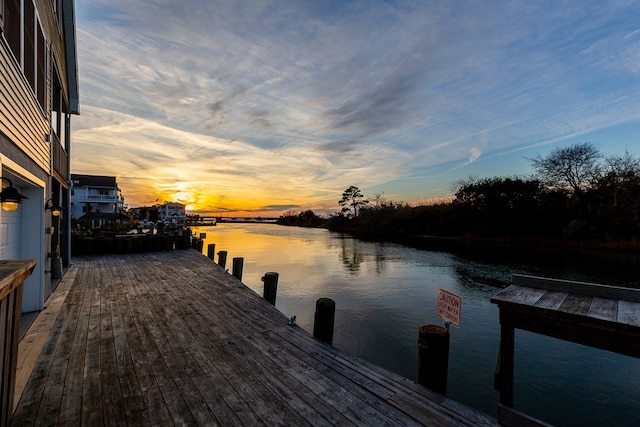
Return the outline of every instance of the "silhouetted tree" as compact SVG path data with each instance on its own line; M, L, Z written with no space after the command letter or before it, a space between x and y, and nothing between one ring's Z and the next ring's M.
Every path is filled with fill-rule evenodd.
M368 204L368 201L364 199L364 196L360 190L357 186L350 186L343 192L342 197L338 202L341 207L342 205L342 213L349 217L357 217L360 209L364 206Z
M567 147L554 149L548 156L544 157L538 155L530 160L538 178L547 185L553 188L560 189L568 188L572 190L573 194L578 196L599 179L601 171L600 161L602 156L597 148L592 143L586 142Z
M455 193L454 204L461 206L470 224L474 224L479 231L490 232L510 231L515 232L531 231L537 222L535 220L541 189L539 180L525 180L518 178L493 177L480 179L472 178L458 183L458 188Z
M277 222L278 224L285 225L307 227L317 227L322 225L327 221L323 218L318 216L311 210L307 210L299 213L293 211L289 211L283 215L278 218Z
M607 157L606 162L605 171L598 183L600 187L607 187L613 190L613 197L612 204L617 206L620 193L631 190L633 193L640 182L640 159L633 156L626 150L624 155L618 155Z
M588 193L592 204L592 221L601 229L606 230L608 234L617 237L638 235L640 231L640 160L626 151L625 154L607 157L605 162L604 171L595 188Z

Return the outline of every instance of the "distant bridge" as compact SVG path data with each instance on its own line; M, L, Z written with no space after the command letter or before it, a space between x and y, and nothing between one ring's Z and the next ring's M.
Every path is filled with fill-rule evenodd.
M187 220L187 226L214 225L218 223L276 223L279 218L277 217L233 217L223 216L225 217L217 216L200 216L196 218L189 217Z

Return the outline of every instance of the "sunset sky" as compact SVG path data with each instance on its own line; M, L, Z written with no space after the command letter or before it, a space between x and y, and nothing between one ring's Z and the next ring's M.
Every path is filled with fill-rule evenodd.
M466 177L525 175L532 172L528 158L578 142L592 141L605 154L640 153L640 2L589 0L563 1L385 1L153 0L76 0L81 115L72 120L72 172L116 176L129 208L172 200L187 204L191 211L273 217L290 210L334 211L345 187L357 185L367 197L382 193L388 199L413 203L450 195L453 183Z

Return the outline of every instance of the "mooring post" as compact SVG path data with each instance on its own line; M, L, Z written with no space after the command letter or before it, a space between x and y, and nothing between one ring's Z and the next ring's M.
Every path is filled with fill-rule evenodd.
M243 270L243 265L244 259L241 257L236 257L232 259L232 275L239 280L242 280Z
M279 273L275 272L268 272L261 278L264 283L263 293L263 297L273 305L275 305L276 298L277 292L277 288Z
M450 337L448 329L444 327L435 325L424 325L419 328L418 345L418 383L432 390L442 394L446 394L448 369L448 361Z
M226 267L227 251L219 251L218 254L218 265L219 265L223 268L225 268Z
M335 308L335 301L329 298L321 298L317 300L316 305L313 336L318 339L328 344L332 345L334 328Z
M199 239L197 241L196 248L198 251L198 252L202 254L203 253L204 241L205 240Z
M208 244L207 251L207 256L212 260L214 260L215 254L215 244Z

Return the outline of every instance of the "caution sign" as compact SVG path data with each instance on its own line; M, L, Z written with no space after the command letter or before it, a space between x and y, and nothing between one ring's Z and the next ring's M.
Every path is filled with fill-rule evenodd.
M437 310L437 315L447 323L450 323L459 328L460 326L461 297L442 289L438 289Z

